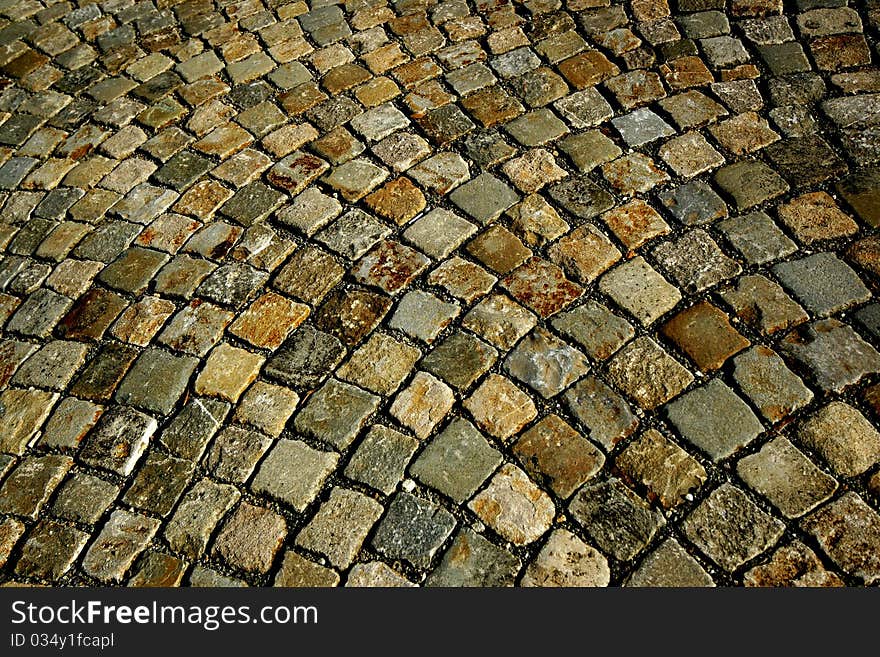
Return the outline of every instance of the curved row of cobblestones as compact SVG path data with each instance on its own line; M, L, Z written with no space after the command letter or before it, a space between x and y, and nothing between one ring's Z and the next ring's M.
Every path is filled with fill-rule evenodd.
M880 9L875 0L631 0L350 0L0 1L0 581L80 585L325 586L871 585L880 580L880 303L880 74L876 39Z

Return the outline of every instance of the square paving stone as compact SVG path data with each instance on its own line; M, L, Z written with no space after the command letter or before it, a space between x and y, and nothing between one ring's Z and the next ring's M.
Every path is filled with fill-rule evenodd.
M462 404L473 416L478 426L500 440L506 441L519 431L537 416L537 411L531 399L508 379L496 374L490 374L478 388Z
M47 337L58 322L71 307L72 301L67 297L45 288L40 288L29 296L18 308L6 324L6 331L10 333L19 333L27 336L40 337Z
M621 253L604 234L592 224L584 224L558 240L548 251L550 258L562 267L581 283L588 284L620 259Z
M422 353L418 349L399 341L384 333L373 334L365 344L355 351L347 362L336 371L340 378L382 395L389 395L395 392L410 372Z
M397 130L407 127L410 123L406 116L389 103L385 103L369 110L351 120L351 125L354 130L370 141L379 141Z
M405 470L418 446L418 440L382 425L373 425L350 459L345 471L346 477L363 483L388 496L392 493L403 478Z
M299 230L307 236L312 235L327 224L341 213L343 207L336 199L324 194L316 187L310 187L292 199L292 203L278 212L278 218L281 223Z
M178 191L184 191L215 166L214 162L206 157L184 150L175 155L153 174L153 178L158 184L171 187Z
M425 189L438 195L445 195L465 182L470 178L470 168L467 162L457 153L449 152L441 152L407 169L407 175Z
M384 222L359 209L354 208L318 233L316 239L333 251L352 260L357 260L370 250L378 243L388 237L392 231Z
M303 511L316 497L327 476L334 470L338 462L339 456L332 452L324 452L310 447L301 441L291 440L280 440L274 445L266 458L261 464L252 484L253 491L264 494L288 504L299 512Z
M784 194L789 188L788 184L774 171L764 163L756 160L745 160L724 167L715 173L714 180L728 194L732 197L739 209L747 209Z
M808 311L819 317L830 315L870 299L871 293L858 276L855 271L832 253L822 252L797 260L780 263L773 268L774 273L782 283Z
M643 153L631 153L602 166L602 174L605 178L616 190L625 195L634 195L640 192L646 192L669 181L669 174L664 171L649 157Z
M354 202L364 197L388 177L388 173L385 169L381 168L362 158L356 158L336 167L322 179L332 188L338 192L346 201Z
M409 178L399 177L387 183L367 196L364 201L368 208L380 216L390 220L397 225L403 225L418 215L425 209L426 201L424 194Z
M339 576L333 569L321 566L290 550L285 553L280 570L276 574L273 583L273 587L336 587L339 583Z
M42 519L31 530L21 549L21 555L16 565L16 573L23 576L36 577L48 580L56 580L68 571L88 541L89 535L80 530L50 519Z
M458 139L473 130L476 125L454 104L449 104L438 108L429 110L415 120L428 137L437 145L442 147Z
M0 524L0 568L6 565L12 552L16 544L26 531L25 525L14 518L5 518Z
M542 146L563 136L569 132L567 127L550 109L542 108L528 113L504 125L505 131L523 146L528 147Z
M678 285L687 292L696 293L714 286L723 281L734 277L741 272L741 267L737 262L725 255L707 232L702 229L694 229L680 237L655 247L652 254L658 262L673 278Z
M834 319L827 319L814 322L797 328L788 334L779 344L780 350L795 363L799 371L805 374L824 391L843 391L846 387L857 383L868 374L880 371L880 354L848 326Z
M444 329L458 316L460 309L457 304L445 302L431 294L416 290L407 293L401 300L389 323L389 328L401 330L410 336L431 344L437 336Z
M628 404L602 381L594 376L590 376L583 379L565 394L565 400L568 410L583 425L588 429L590 438L597 442L610 451L614 445L632 434L639 424Z
M628 114L612 119L612 123L621 135L624 140L630 147L635 148L643 145L674 134L674 130L654 112L646 108L640 108Z
M387 240L380 243L369 253L358 261L352 269L351 273L355 280L364 284L378 287L389 294L394 294L406 286L427 267L430 261L427 257L415 250L396 241Z
M273 437L278 437L284 429L288 420L296 408L299 402L299 396L293 391L285 387L273 385L260 380L249 387L237 406L232 420L253 426L262 432Z
M767 121L754 112L746 112L735 116L710 127L709 131L721 145L725 149L735 155L742 155L756 151L766 147L779 139L778 133L771 129Z
M126 300L112 292L99 288L93 288L80 297L71 309L60 322L59 326L63 336L70 339L91 340L100 340L104 333L116 318L128 305Z
M519 196L511 188L488 172L484 172L469 182L459 187L450 194L451 201L461 210L481 224L485 225L493 221L519 200Z
M490 587L513 586L515 576L521 565L520 559L496 546L483 537L467 528L463 528L459 532L437 568L426 581L426 587Z
M472 499L468 506L490 527L506 540L516 545L524 545L534 542L548 530L553 520L555 507L550 497L534 484L522 470L509 463L502 466L491 479L489 485Z
M675 397L695 380L690 372L658 345L654 340L647 336L641 336L628 344L610 361L607 372L611 382L645 409L653 409Z
M551 183L566 177L568 173L558 165L554 155L545 149L539 148L528 151L521 157L507 161L501 167L506 176L511 180L520 191L527 193L534 193Z
M454 297L469 304L488 293L497 281L497 278L478 265L454 255L431 272L427 279L429 284L441 287Z
M299 533L296 540L296 544L325 556L333 565L343 569L348 567L356 557L371 528L383 513L383 507L373 499L355 491L334 487L328 500L323 503L313 518Z
M224 305L240 307L247 303L266 282L268 278L267 274L245 263L236 263L223 265L210 274L197 288L196 293L208 299Z
M83 472L77 472L59 488L51 511L57 516L80 523L95 524L110 506L119 494L119 487L100 478Z
M175 356L162 349L151 348L143 352L126 375L116 392L115 399L121 403L133 405L163 415L169 414L185 391L190 377L198 364L198 358L187 356Z
M272 440L259 432L241 427L226 427L216 437L204 459L205 466L210 474L217 479L238 483L243 483L249 479L259 461L272 444Z
M370 415L378 408L380 398L349 384L331 379L311 396L295 418L295 427L299 431L339 449L344 449L352 443Z
M828 570L815 552L799 541L795 540L775 551L770 560L747 571L744 576L744 586L776 587L787 586L840 587L845 585L838 575Z
M550 196L564 209L579 219L589 220L612 208L614 201L610 194L586 176L570 177L550 188Z
M229 410L229 404L218 400L194 398L189 400L183 408L177 412L163 430L160 436L161 443L172 453L183 458L196 461L200 458L210 440L220 428Z
M572 310L560 313L552 321L552 327L576 342L590 358L597 360L606 360L635 335L634 331L630 323L613 313L606 307L592 300L588 300L585 304Z
M450 410L455 401L453 390L436 378L429 374L422 372L417 372L407 388L401 391L396 397L389 411L392 416L399 421L401 425L411 430L419 439L425 439L442 420Z
M766 498L788 518L800 517L826 501L837 488L837 482L814 465L806 456L784 437L779 437L768 443L757 453L743 458L737 463L737 472L746 484Z
M405 132L397 132L372 146L373 153L388 166L400 173L408 169L431 154L431 148L425 140L418 136Z
M880 516L854 492L848 492L837 500L819 509L803 520L801 524L803 528L817 539L822 550L845 572L862 580L869 585L880 580Z
M37 387L60 391L64 389L77 371L85 361L88 350L85 345L69 341L55 340L47 343L22 363L11 380L12 384L24 387Z
M29 456L20 461L7 477L0 488L0 511L6 514L15 515L35 520L53 492L61 482L74 463L70 457L50 454L41 457Z
M833 198L825 192L814 192L799 196L788 203L778 205L777 212L780 220L794 235L799 241L805 244L852 235L858 231L858 224L838 207Z
M250 572L264 573L269 570L287 534L287 525L283 517L268 509L242 502L224 524L214 544L214 553L223 559L229 565Z
M662 330L665 335L692 359L704 373L720 369L730 357L749 346L749 341L740 334L730 323L726 314L708 302L702 301L679 313L664 324Z
M404 492L395 495L371 540L371 544L375 549L389 558L403 560L418 568L428 567L437 551L451 534L456 524L455 518L444 509L429 501Z
M229 509L238 501L240 494L233 486L214 482L205 478L198 481L185 495L163 532L164 537L172 549L194 559L204 553L211 535L219 522Z
M728 571L733 571L745 563L773 546L783 534L784 526L782 522L766 514L739 489L732 485L725 483L713 491L710 495L684 522L684 534L716 563Z
M762 345L758 345L735 358L733 376L741 390L766 419L772 423L779 422L812 400L813 394L803 383L799 377L786 367L784 361L772 350Z
M282 344L289 332L295 330L307 317L310 311L307 306L292 301L273 292L268 292L255 300L245 312L240 315L230 327L230 332L259 348L275 350Z
M133 507L161 516L167 516L183 493L195 468L195 464L189 461L168 456L157 451L152 451L147 457L122 499Z
M445 258L477 230L474 225L450 211L440 208L436 208L409 225L403 234L404 238L430 257L437 259Z
M237 401L246 388L255 380L259 373L260 368L265 359L244 349L235 347L224 342L214 348L206 361L202 370L196 379L193 387L196 394L211 397L219 397L233 403Z
M711 577L703 568L673 537L665 541L642 561L641 565L635 570L626 583L626 586L647 587L711 587L715 585Z
M564 529L557 529L552 533L544 546L526 570L520 584L524 587L599 587L608 586L610 579L610 570L606 559L599 551L585 543L572 533Z
M805 322L809 317L803 309L784 292L778 284L760 275L752 275L739 278L734 286L723 287L719 292L724 302L732 308L739 318L761 333L767 335Z
M278 290L313 305L319 302L342 280L345 270L331 255L320 249L312 247L304 247L295 251L288 262L275 278L272 284Z
M718 229L723 232L726 238L749 264L764 264L784 257L793 253L797 250L796 244L782 232L769 216L762 212L756 212L725 220L717 224Z
M870 225L876 227L880 224L880 169L876 166L869 167L865 166L851 173L835 184L835 189L858 215L862 219Z
M502 226L494 225L481 233L468 244L467 251L484 265L499 274L506 274L521 264L530 257L532 252L511 232Z
M266 376L280 381L286 385L308 390L317 387L333 370L345 355L345 348L339 340L331 335L318 330L307 322L299 327L285 342L267 363L264 371Z
M847 259L854 263L862 270L876 278L880 278L880 237L874 236L870 236L853 242L847 249L845 253Z
M764 431L764 427L743 400L719 379L713 379L704 385L683 395L666 406L666 415L678 432L686 441L705 452L715 462L723 460L748 444Z
M585 293L582 287L568 280L561 268L538 257L532 257L524 264L516 269L502 281L502 286L516 299L538 313L541 317L546 318L560 311Z
M158 336L159 342L173 349L203 357L220 338L227 324L231 321L233 314L214 305L197 299L192 301L175 315Z
M121 256L107 267L98 275L97 279L115 289L137 295L145 291L150 281L166 263L169 259L168 255L154 250L137 247L132 247L124 252Z
M513 231L528 246L538 246L555 239L569 230L570 226L561 218L556 210L541 196L537 194L530 194L506 213L511 218L511 227Z
M491 368L498 356L498 352L491 346L468 333L461 331L455 331L440 343L423 359L421 367L440 378L460 391L465 391L486 372Z
M484 436L469 422L460 417L452 420L442 432L427 445L409 469L410 474L426 485L439 491L461 504L471 497L474 493L502 462L501 454L491 446Z
M109 519L91 545L82 561L82 568L85 573L104 583L120 582L137 557L149 544L160 525L159 520L121 509L113 512Z
M505 361L504 367L509 374L527 385L546 399L558 394L589 371L589 364L582 353L560 340L544 329L536 328L529 336L525 337L509 355Z
M157 421L151 417L126 406L114 406L102 415L97 425L87 437L80 452L79 457L85 464L106 469L123 476L131 474L157 429Z
M705 139L702 134L695 132L689 132L669 140L660 148L659 153L661 157L675 172L684 177L689 178L700 174L725 164L725 158L712 146Z
M46 425L40 438L40 444L50 447L76 449L104 412L104 407L73 397L66 397L56 408Z
M641 199L635 199L603 214L601 219L622 243L630 250L636 249L653 239L669 233L671 229L656 210Z
M70 393L78 397L100 402L110 401L117 387L139 354L138 350L126 345L111 342L104 345L92 358L70 388Z
M383 563L378 561L355 564L350 571L346 581L345 587L357 587L374 588L378 587L389 588L405 588L417 586Z
M672 508L690 499L692 493L697 491L707 479L707 473L701 464L684 450L655 429L650 429L630 444L615 458L615 465L626 479L645 489L649 500L656 500L666 509Z
M575 495L569 505L569 511L573 519L582 526L603 552L623 561L630 560L645 548L665 524L663 517L659 512L650 508L645 501L640 498L617 479L611 479L607 481L584 485Z
M712 189L709 185L701 181L694 181L659 194L658 198L672 215L680 222L688 226L699 225L713 222L726 217L728 213L726 204Z
M588 173L598 166L615 159L622 154L621 149L610 139L598 130L591 130L570 136L558 142L558 146L570 159L576 168L584 173Z
M843 402L835 401L824 406L802 423L797 434L798 440L804 445L817 453L830 465L834 472L845 477L849 477L861 474L872 467L880 458L880 434L858 410Z
M816 185L830 179L836 179L847 172L846 162L838 156L824 140L817 136L806 136L806 137L787 139L768 146L764 151L775 168L794 187L804 187Z
M577 431L556 415L547 416L526 432L512 445L514 454L532 478L541 483L545 483L558 495L564 499L569 498L579 487L598 473L605 461L603 453Z
M636 317L644 326L648 326L674 307L681 298L680 292L665 279L640 256L636 256L604 274L599 283L600 290L609 296L621 307Z
M598 90L592 87L569 95L555 102L554 106L565 119L576 129L588 128L602 123L611 117L613 113L611 107Z
M220 207L219 211L239 224L245 226L249 226L263 219L280 206L286 198L284 194L260 182L253 182L241 188L228 200Z
M185 572L188 566L187 562L177 557L150 549L138 561L128 582L129 587L175 587L180 586Z

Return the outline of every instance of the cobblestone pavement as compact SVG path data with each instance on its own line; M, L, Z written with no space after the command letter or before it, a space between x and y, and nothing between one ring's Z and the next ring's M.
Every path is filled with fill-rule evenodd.
M870 585L880 581L880 302L880 69L876 68L880 2L829 0L636 0L400 0L80 1L0 0L0 581L28 583L221 586Z

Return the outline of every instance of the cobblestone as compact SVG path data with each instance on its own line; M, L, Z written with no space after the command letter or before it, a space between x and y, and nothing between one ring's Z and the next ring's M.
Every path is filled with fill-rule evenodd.
M0 582L11 584L170 586L400 586L809 585L874 584L880 354L880 313L875 298L880 267L880 120L872 6L838 2L745 0L573 1L312 4L251 1L241 4L5 3L0 72Z

